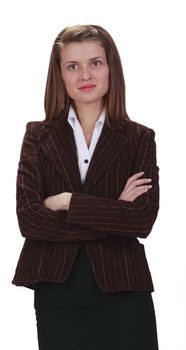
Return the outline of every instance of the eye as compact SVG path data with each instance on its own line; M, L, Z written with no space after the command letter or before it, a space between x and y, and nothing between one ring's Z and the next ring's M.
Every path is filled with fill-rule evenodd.
M71 64L67 66L67 69L71 71L77 71L78 69L78 65L76 64Z
M100 66L102 63L100 60L96 60L91 62L92 67L96 67L95 68Z

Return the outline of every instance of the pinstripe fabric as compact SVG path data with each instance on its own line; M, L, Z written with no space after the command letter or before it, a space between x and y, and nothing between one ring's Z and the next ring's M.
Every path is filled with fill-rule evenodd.
M158 168L156 164L156 147L154 139L154 131L134 122L128 121L121 127L117 129L111 129L105 124L91 161L84 184L81 184L74 139L72 130L66 119L62 118L54 121L34 122L28 123L22 146L17 179L17 213L20 230L22 234L26 239L18 262L13 284L33 287L36 282L41 281L62 282L66 280L71 270L80 241L84 240L97 282L103 290L112 292L124 290L145 291L153 291L153 285L143 246L136 237L146 238L149 234L157 215L159 198L158 175ZM145 172L145 177L152 177L152 189L131 203L117 200L124 187L127 180L131 175L142 170ZM65 191L73 193L70 205L69 211L52 211L44 207L43 201L46 197L60 193Z

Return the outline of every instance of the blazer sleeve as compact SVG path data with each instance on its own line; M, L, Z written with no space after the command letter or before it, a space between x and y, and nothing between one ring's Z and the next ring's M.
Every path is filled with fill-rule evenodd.
M40 148L39 136L42 126L42 122L31 122L27 124L26 132L23 140L17 176L17 189L16 193L17 205L17 214L19 226L22 235L26 238L37 240L60 241L76 241L98 239L106 237L106 234L102 232L96 232L91 228L87 227L82 227L81 224L75 224L67 223L66 219L67 211L52 211L44 206L43 201L45 199L44 180L44 176L42 168L42 152Z
M105 198L100 198L79 193L74 193L72 196L67 218L67 222L85 225L107 232L112 235L121 235L136 238L146 238L151 231L157 215L159 207L159 198L158 171L159 169L156 163L156 151L155 134L153 130L146 127L142 132L137 149L137 154L133 166L132 173L134 174L141 171L144 171L144 177L151 178L152 180L152 188L146 193L142 195L132 202L128 202L123 200L117 200Z

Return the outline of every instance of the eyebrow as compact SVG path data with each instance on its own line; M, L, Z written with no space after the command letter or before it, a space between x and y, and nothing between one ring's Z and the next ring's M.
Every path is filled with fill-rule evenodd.
M71 61L67 61L63 64L65 65L70 64L76 64L80 62L73 60ZM89 61L93 61L97 59L103 59L103 57L99 56L95 57L94 57L89 60Z

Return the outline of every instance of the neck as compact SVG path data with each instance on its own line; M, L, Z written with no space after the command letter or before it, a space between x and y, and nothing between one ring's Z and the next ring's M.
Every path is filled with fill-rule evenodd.
M93 104L84 104L82 105L76 104L77 113L78 115L78 119L81 125L84 130L91 131L94 129L96 122L100 116L104 108L102 104L97 105Z

